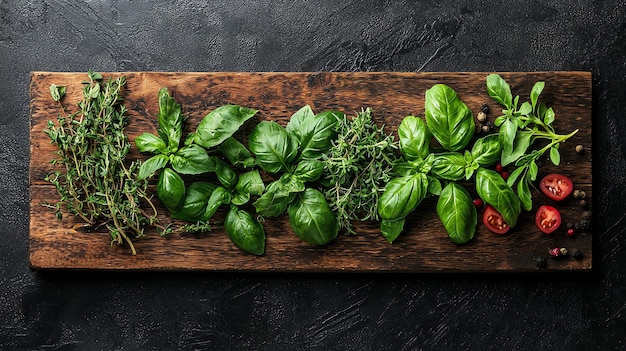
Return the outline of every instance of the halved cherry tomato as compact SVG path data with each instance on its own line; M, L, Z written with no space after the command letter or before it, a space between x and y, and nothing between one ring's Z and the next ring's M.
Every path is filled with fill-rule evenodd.
M503 219L500 213L491 206L490 205L486 205L483 216L483 224L491 231L497 234L504 234L509 231L510 227Z
M559 211L555 208L551 206L547 205L543 205L537 210L535 219L536 225L543 233L549 234L553 232L560 226L561 222L561 215Z
M571 179L564 175L560 174L553 173L546 176L541 180L540 184L540 188L545 195L551 199L556 201L560 201L566 198L572 192L573 186Z

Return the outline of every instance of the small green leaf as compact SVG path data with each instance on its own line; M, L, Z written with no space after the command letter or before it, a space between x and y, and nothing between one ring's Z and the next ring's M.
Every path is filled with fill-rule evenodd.
M494 120L494 124L496 127L500 127L507 119L507 117L503 115L504 116L499 116Z
M465 175L465 169L467 162L465 158L462 154L455 152L450 152L448 153L434 154L434 160L430 172L438 178L456 181L462 179Z
M560 154L558 148L554 146L553 145L550 149L550 159L552 163L556 166L558 166L560 163Z
M143 133L135 138L135 144L140 152L151 153L161 153L165 154L168 153L167 146L163 140L155 135L150 133Z
M265 244L266 236L262 224L246 211L240 210L235 206L231 206L224 221L224 227L230 240L239 248L250 254L257 255L262 255L265 250Z
M246 169L255 165L255 161L251 154L241 142L232 137L229 137L222 143L220 147L223 153L232 165L245 167Z
M171 213L176 213L181 209L184 203L186 189L185 188L184 182L180 176L170 168L165 168L161 171L156 189L157 195L160 200Z
M260 121L249 135L249 144L250 151L255 155L257 163L263 170L270 173L285 172L289 171L292 163L295 159L298 153L298 143L297 139L287 132L284 128L274 121Z
M58 86L54 84L53 84L51 85L50 86L50 92L52 97L54 101L58 102L62 99L66 92L66 86Z
M299 142L300 155L299 159L314 159L318 158L329 150L332 145L332 141L336 139L337 133L335 129L338 119L345 118L343 113L335 111L325 111L314 116L302 120L295 135Z
M501 162L502 166L506 166L510 164L514 163L524 156L527 150L531 143L532 137L532 132L522 131L518 131L515 136L513 143L513 147L511 152L507 152L503 151L501 155Z
M487 87L487 91L490 97L495 101L509 109L513 108L512 107L512 96L510 87L506 81L497 74L489 74L486 80Z
M513 147L518 127L516 123L510 119L506 119L500 127L499 134L499 141L502 146L503 154L511 154L513 151Z
M215 185L205 182L194 182L187 188L183 207L176 213L172 215L172 218L178 219L191 222L203 222L209 219L206 215L206 209L208 201L211 195L216 188Z
M300 140L300 128L303 122L308 119L314 117L315 115L313 111L309 105L306 105L292 115L286 127L287 132L295 136Z
M532 105L532 109L535 110L539 96L543 90L545 85L545 83L540 81L535 83L531 91L530 96L531 101Z
M472 198L468 192L461 186L451 181L444 189L439 197L436 207L436 211L448 234L452 242L459 244L464 244L471 240L474 236L477 223L477 214L476 209L472 202Z
M201 146L208 149L219 145L234 134L246 121L254 116L259 111L236 105L225 105L217 108L205 116L198 125L196 133L195 142Z
M178 150L175 154L171 156L172 168L180 174L186 174L195 175L215 171L216 167L215 162L215 158L209 157L205 149L192 143L190 146L186 146Z
M529 115L532 111L533 110L532 105L528 102L524 102L521 106L518 111L521 115Z
M184 119L182 113L181 105L171 97L167 88L164 87L159 90L159 111L157 115L157 118L159 126L158 133L167 146L167 150L173 153L178 149L182 135L182 131Z
M440 180L434 177L428 176L428 192L430 195L434 195L436 196L440 195L440 194L442 190L442 186Z
M398 127L399 145L402 153L406 160L410 160L423 159L427 157L429 153L429 147L431 136L431 134L425 123L421 118L413 116L406 116Z
M538 171L539 171L538 166L534 160L529 163L529 174L528 176L531 181L535 181L537 179Z
M553 109L552 108L548 108L545 113L544 118L544 124L547 126L549 126L554 122L555 118L555 113Z
M138 175L138 180L146 179L159 170L163 168L167 165L169 159L167 155L159 154L151 157L142 163L139 170Z
M508 178L507 179L507 185L512 188L520 176L521 176L525 169L526 168L522 166L517 168L512 172L510 174Z
M339 230L339 223L337 218L330 208L323 194L317 190L310 188L297 195L295 200L289 207L288 211L289 217L289 221L294 232L300 239L312 245L325 245L331 242L337 237Z
M402 232L404 227L405 222L405 218L397 220L387 220L383 219L380 224L380 229L382 234L389 243L393 243Z
M526 179L522 179L518 184L517 188L517 192L518 198L519 198L523 209L529 212L532 208L532 196L528 183Z
M226 189L230 189L234 187L237 181L237 175L228 165L228 164L221 159L216 157L212 157L215 165L215 172L219 181Z
M299 178L304 182L311 181L315 181L319 179L323 174L325 165L323 161L317 160L304 160L299 162L294 171L293 174Z

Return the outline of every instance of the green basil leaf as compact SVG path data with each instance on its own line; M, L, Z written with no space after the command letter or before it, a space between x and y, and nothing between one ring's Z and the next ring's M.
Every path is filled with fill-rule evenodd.
M329 243L337 237L339 230L339 222L336 216L332 211L323 194L317 190L310 188L297 195L294 201L288 208L289 221L294 232L298 237L307 243L314 245L325 245Z
M156 189L157 196L165 206L171 213L176 213L181 209L184 203L185 195L185 186L184 182L180 176L170 168L164 168L160 174Z
M508 109L512 109L512 100L513 100L510 87L506 81L497 74L491 74L487 76L486 82L488 95L495 101L504 106Z
M304 160L299 162L295 169L293 173L297 177L304 182L311 181L315 181L319 179L322 175L324 171L325 165L323 161L317 160Z
M188 133L184 141L183 145L185 146L189 146L194 143L195 143L195 139L197 134L196 132Z
M496 127L500 127L504 122L505 121L507 120L507 116L502 115L504 116L499 116L494 120L494 124Z
M265 250L265 244L266 236L262 224L257 221L251 214L246 211L237 209L236 205L231 207L224 220L224 227L230 240L239 248L248 253L255 255L262 255Z
M518 128L517 123L510 119L506 119L500 127L499 134L499 140L502 147L503 153L507 154L511 154L513 151L513 146Z
M479 196L487 203L494 207L502 216L505 221L512 227L516 226L518 217L521 211L521 205L518 197L508 185L501 175L494 171L483 168L479 168L476 173L476 189Z
M454 152L450 152L448 153L436 154L430 172L438 178L456 181L464 178L465 174L466 161L464 156L462 154Z
M248 202L252 194L253 195L260 195L265 191L265 186L261 178L258 170L252 170L254 171L247 172L240 175L237 183L235 187L236 195L232 198L231 202L236 205L242 205Z
M545 103L541 103L538 105L537 112L537 116L540 120L544 120L547 110L547 105L546 107Z
M533 110L532 105L528 102L524 102L520 107L518 111L518 113L525 116L529 115L532 111Z
M535 181L537 179L538 171L538 166L534 160L529 163L529 178L531 181Z
M440 194L442 190L442 186L440 180L434 177L428 176L428 194L437 196L440 195Z
M391 220L396 220L404 218L413 211L426 196L428 191L428 181L426 175L422 173L419 173L414 175L401 177L392 179L385 187L384 191L379 198L378 205L379 214L382 219Z
M406 160L425 159L430 152L429 147L431 136L431 134L424 121L420 118L413 116L406 116L399 126L397 132L398 132L400 149Z
M161 154L151 157L142 163L139 170L138 175L138 179L141 180L145 179L149 177L156 172L166 166L169 160L168 156Z
M522 206L524 210L529 211L532 209L532 196L528 183L525 179L521 179L517 187L517 194Z
M406 162L400 159L393 164L393 168L394 172L401 176L408 176L413 175L419 172L419 168L423 161L418 159L419 160L414 160Z
M518 131L515 136L513 143L513 149L509 152L503 151L501 155L501 162L502 166L506 166L517 161L521 157L525 154L527 150L531 143L532 137L532 132Z
M335 111L326 111L307 118L302 121L296 134L300 144L300 159L315 159L326 153L332 146L332 141L336 139L337 133L335 129L337 122L339 118L345 118L343 113Z
M382 219L380 225L381 233L389 243L393 243L402 232L404 227L405 222L405 218L400 219L394 221Z
M160 138L153 134L149 133L144 133L135 138L135 144L137 148L140 152L155 153L161 153L165 154L168 153L167 147L164 141Z
M289 171L290 166L297 156L298 150L298 143L295 137L292 137L284 128L274 121L261 121L253 130L249 136L249 148L256 157L257 164L264 170L270 173L285 172Z
M54 84L50 85L50 92L52 97L55 102L59 102L66 92L66 86L58 86Z
M560 154L558 149L556 146L552 146L550 149L550 159L552 163L556 166L558 166L560 163Z
M539 96L543 90L545 85L545 83L540 81L536 82L531 90L530 97L533 111L534 110L535 110Z
M215 147L219 145L234 134L246 121L254 116L259 111L236 105L225 105L217 108L205 116L198 125L196 133L195 142L205 148Z
M289 121L286 127L287 132L295 136L300 140L300 128L304 120L306 120L315 116L314 112L308 104L299 110L291 116Z
M474 159L479 165L484 167L488 167L494 164L500 160L501 156L502 148L497 134L492 134L487 136L477 139L472 148L471 153Z
M172 218L193 222L207 221L209 219L206 215L206 209L208 201L211 195L216 188L215 185L205 182L194 182L187 188L184 203L181 209L176 213L172 215Z
M262 196L257 199L253 204L256 210L256 212L263 216L274 217L282 215L295 197L295 193L288 191L286 183L291 179L281 177L280 179L269 184Z
M512 188L514 184L515 184L517 180L522 174L526 168L524 167L519 167L514 170L514 171L510 173L509 177L507 179L507 184Z
M472 139L475 131L475 125L473 115L471 111L453 89L443 84L437 84L426 91L425 110L425 115L428 128L437 141L446 149L450 151L458 151L464 149Z
M451 182L443 189L439 197L436 207L436 211L448 234L452 242L459 244L464 244L471 240L474 236L477 223L477 213L471 196L468 191L458 184Z
M233 137L229 137L222 143L220 147L223 153L232 165L239 166L246 168L252 167L255 165L255 161L251 154L245 146L240 142Z
M552 108L548 108L545 112L544 117L544 119L543 123L547 126L549 126L554 122L555 118L555 113L553 109Z
M192 144L193 145L185 146L180 149L173 155L171 157L172 168L177 172L181 174L188 174L192 175L206 173L215 171L216 167L215 162L215 158L210 157L204 149L198 145Z
M228 191L223 187L219 186L214 189L209 198L206 205L204 216L207 220L211 218L216 212L220 206L230 203L231 197Z
M184 120L181 107L170 95L167 88L164 87L159 90L159 111L157 116L159 127L159 137L166 143L168 152L174 152L178 149L182 135L183 129L183 124Z
M212 157L213 161L215 165L215 172L220 183L227 189L232 189L235 185L237 181L237 174L230 168L226 162L221 159L216 157Z

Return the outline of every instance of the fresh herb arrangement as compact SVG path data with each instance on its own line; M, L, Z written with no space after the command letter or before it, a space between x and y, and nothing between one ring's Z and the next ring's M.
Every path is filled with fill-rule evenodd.
M332 140L332 147L323 157L325 164L324 182L328 187L324 194L339 221L340 229L351 235L356 234L351 221L379 221L378 210L378 199L384 189L385 184L394 176L393 166L397 159L398 143L394 141L393 135L386 133L383 126L377 126L372 117L372 110L368 108L359 112L353 119L343 118L339 119L335 128L337 132L336 140Z
M62 109L56 123L50 121L46 132L59 149L57 163L65 166L65 170L51 173L46 179L55 185L62 199L52 206L60 218L62 205L93 228L103 225L109 229L114 244L127 243L135 254L131 237L142 237L146 225L158 227L162 235L172 233L172 226L160 226L156 220L156 209L148 192L148 180L156 176L155 194L173 219L185 222L179 230L192 233L209 231L219 208L224 207L223 227L233 243L248 254L263 255L266 237L262 222L268 218L287 215L293 233L309 245L326 245L333 241L341 230L354 236L353 221L380 221L380 232L390 244L403 233L407 219L428 196L436 197L436 212L451 241L460 245L473 240L478 223L479 210L484 202L483 224L494 233L503 234L516 225L522 210L532 210L532 189L539 173L538 160L547 152L555 166L560 163L559 145L577 133L561 135L554 130L555 111L538 100L545 83L537 81L530 93L530 101L519 103L520 96L513 97L510 87L499 75L491 74L486 79L488 96L505 108L495 120L496 132L477 136L473 113L453 88L443 84L435 84L426 91L424 117L406 116L397 129L398 141L374 123L371 109L364 109L351 119L337 111L326 111L316 114L306 105L292 115L286 126L268 120L257 123L248 135L247 146L238 139L240 128L259 111L236 105L220 106L206 115L191 134L184 136L186 116L166 87L159 90L158 130L156 134L145 132L133 141L140 152L151 155L144 163L125 161L131 146L124 132L127 119L120 95L125 79L103 81L101 75L89 71L79 112L67 116L61 100L66 88L52 85L51 93ZM541 181L540 188L551 199L559 201L571 194L573 184L566 176L552 174ZM542 206L536 215L537 227L545 233L553 233L560 224L560 214L555 208ZM473 199L466 186L473 186L480 199ZM516 167L510 174L502 170L505 166ZM545 141L535 150L530 150L538 140Z
M60 196L60 200L51 206L55 209L57 218L62 219L62 209L83 220L87 230L96 230L102 226L109 230L112 244L120 244L127 243L133 254L137 253L131 239L144 236L146 226L155 224L157 212L148 194L147 183L138 177L139 162L127 162L126 158L131 146L124 132L128 119L121 95L125 82L125 77L105 81L101 75L90 71L88 75L88 81L84 83L83 100L78 103L79 111L68 115L61 101L66 91L65 87L54 85L50 87L52 97L58 104L61 110L56 122L49 121L45 132L58 149L58 158L51 162L63 168L47 175L46 179L55 186ZM141 208L147 205L151 211L150 215Z

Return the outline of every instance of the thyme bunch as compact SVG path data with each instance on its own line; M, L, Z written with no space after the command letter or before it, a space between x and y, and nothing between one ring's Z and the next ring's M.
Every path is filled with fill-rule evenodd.
M324 195L338 218L341 228L348 235L356 235L351 221L378 220L378 199L384 190L385 185L393 176L393 165L397 158L396 151L398 144L394 140L393 135L385 133L384 126L377 126L371 117L372 109L368 108L358 113L351 120L346 118L340 119L336 126L338 137L333 141L331 149L324 157L326 163L325 174L325 181L328 185Z
M60 169L48 174L45 179L54 185L61 199L54 204L46 204L55 209L56 218L61 219L63 207L72 215L81 218L89 229L96 229L103 225L109 230L112 244L128 244L133 254L137 254L131 239L145 236L144 231L145 225L155 225L157 212L147 193L148 183L144 180L138 180L137 174L140 166L139 162L126 162L126 157L132 145L123 131L129 120L120 95L126 82L124 77L106 80L99 74L88 71L88 82L83 82L83 100L78 103L79 110L69 115L61 101L66 91L65 87L52 85L50 89L53 100L58 103L60 110L56 122L49 121L44 132L50 137L51 143L57 146L57 158L51 161L54 165L58 165ZM142 204L150 208L151 215L142 209Z

